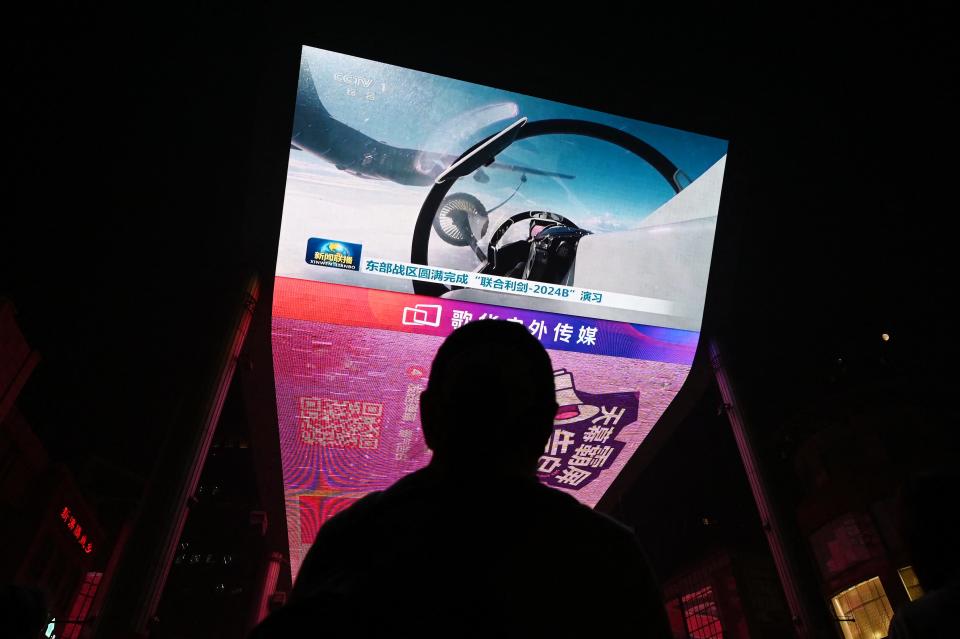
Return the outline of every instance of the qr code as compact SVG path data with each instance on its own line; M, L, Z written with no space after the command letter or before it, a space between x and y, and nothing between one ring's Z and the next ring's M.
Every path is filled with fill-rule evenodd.
M383 412L383 403L363 401L340 401L326 398L308 397L300 397L299 402L299 419L301 439L305 444L336 448L378 449L380 442L380 434Z

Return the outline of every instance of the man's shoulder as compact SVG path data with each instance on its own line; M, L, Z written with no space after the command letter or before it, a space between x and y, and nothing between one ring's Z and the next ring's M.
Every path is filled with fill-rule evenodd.
M568 493L546 486L540 485L540 497L554 509L559 517L569 520L571 526L579 526L583 532L606 538L612 541L619 541L624 544L633 545L637 544L636 537L631 529L607 514L598 511L585 505Z
M424 515L451 518L460 516L471 520L491 518L511 526L521 525L522 520L530 520L545 528L550 528L581 539L599 541L620 547L637 545L636 537L631 529L609 516L585 505L568 493L544 485L535 479L502 481L489 485L461 485L434 477L425 469L410 474L383 491L369 493L326 522L322 530L330 536L355 527L374 527L378 524L398 518L413 518Z

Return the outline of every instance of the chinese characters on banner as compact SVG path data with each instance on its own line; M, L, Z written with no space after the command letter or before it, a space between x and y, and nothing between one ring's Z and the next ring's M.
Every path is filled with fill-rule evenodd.
M507 317L485 312L475 319L480 320L489 319L496 320L500 319L524 325L532 335L542 342L546 342L547 346L561 344L581 345L591 347L597 345L598 331L597 326L581 322L574 324L561 320L552 321L534 318L528 323L516 316ZM453 329L459 328L474 319L474 314L466 310L454 309L451 316L450 324ZM571 317L572 322L576 319Z
M419 412L419 402L423 387L420 383L409 383L407 386L404 399L403 414L401 418L402 425L398 434L398 439L394 456L395 460L401 460L405 458L410 451L415 435L415 426L413 423L417 421Z
M363 272L442 283L451 287L464 287L509 293L567 300L596 305L602 304L604 300L604 292L586 290L569 286L547 284L506 277L500 277L444 268L422 266L378 259L366 259L361 267Z
M413 278L428 281L442 282L453 285L469 285L469 274L448 269L420 267L413 265L404 264L387 261L367 260L364 266L364 271L370 273L378 273Z
M562 369L554 372L559 409L554 422L554 430L547 442L538 462L537 474L541 481L550 486L576 490L585 486L598 477L601 471L611 466L626 444L615 440L617 434L626 426L637 420L639 400L637 393L623 392L592 394L575 388L572 373Z
M94 546L92 542L88 540L88 535L83 532L83 528L69 508L65 506L60 513L60 518L77 541L85 553L89 554L92 553Z

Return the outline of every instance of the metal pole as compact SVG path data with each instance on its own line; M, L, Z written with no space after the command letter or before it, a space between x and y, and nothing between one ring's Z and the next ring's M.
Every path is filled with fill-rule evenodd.
M745 471L757 508L789 609L797 636L802 639L814 637L815 625L798 586L797 571L786 549L781 528L776 516L762 476L758 467L757 459L748 435L743 415L739 407L734 389L721 357L719 345L712 338L709 342L710 359Z
M95 636L112 639L146 637L155 614L199 478L205 461L251 320L259 292L259 278L253 273L246 280L217 343L213 347L206 374L190 377L197 380L197 387L187 391L183 409L174 424L147 489L128 542L104 601ZM184 367L195 366L197 362L187 362Z
M259 591L252 617L251 629L263 620L269 612L269 603L271 595L275 592L279 575L284 557L280 552L271 552L268 557L267 563L264 569L261 582L259 586Z

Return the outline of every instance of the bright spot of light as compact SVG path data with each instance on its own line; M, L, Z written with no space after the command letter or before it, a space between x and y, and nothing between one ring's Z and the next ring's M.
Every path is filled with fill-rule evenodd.
M887 333L883 333L881 336L882 341L886 342L890 340L890 335Z

